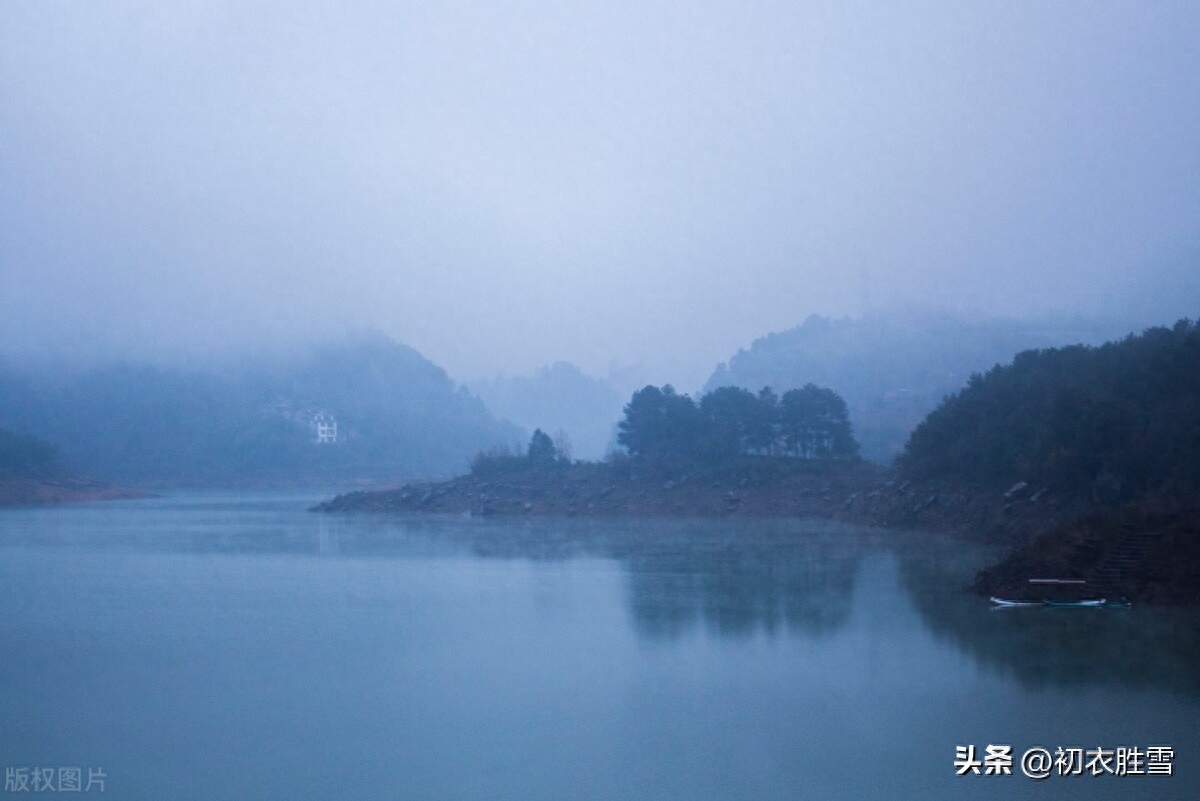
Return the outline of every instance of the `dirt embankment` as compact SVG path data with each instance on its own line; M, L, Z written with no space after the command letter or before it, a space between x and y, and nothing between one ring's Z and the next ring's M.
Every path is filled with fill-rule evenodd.
M58 479L48 480L26 479L0 480L0 507L15 506L34 506L76 502L144 498L154 496L137 490L83 479Z

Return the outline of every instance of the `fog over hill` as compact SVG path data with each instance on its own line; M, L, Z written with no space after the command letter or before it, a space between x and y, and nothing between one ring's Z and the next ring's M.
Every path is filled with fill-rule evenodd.
M1141 3L765 3L378 3L283 4L249 0L184 3L113 1L0 3L0 342L7 349L160 362L190 353L259 348L272 339L319 339L370 326L414 347L456 378L529 374L562 358L599 377L610 363L647 365L649 383L692 391L738 346L818 314L835 319L893 305L925 305L997 316L1123 314L1142 328L1191 315L1200 290L1200 18L1194 0Z
M963 388L973 373L982 372L997 364L1010 362L1017 353L1029 349L1078 344L1097 344L1129 333L1129 328L1119 322L1076 318L1025 320L967 316L945 313L892 311L835 319L813 315L797 327L763 336L716 368L704 389L733 385L757 391L767 385L779 392L811 382L834 389L847 401L856 438L866 458L887 463L900 452L913 429L947 395Z
M554 436L561 431L567 435L574 458L600 459L614 443L614 430L624 403L628 399L608 380L588 376L572 363L560 361L540 369L533 376L498 376L469 384L470 389L477 394L494 414L531 430L540 428Z
M549 366L562 359L614 386L623 401L647 383L696 394L717 363L745 345L714 383L830 386L849 401L866 454L882 459L895 452L919 417L970 375L1029 347L1095 340L1194 315L1200 291L1200 17L1192 0L1095 4L855 3L680 4L614 3L423 4L360 2L297 6L248 0L178 3L113 0L107 3L0 3L0 348L6 353L95 365L126 358L133 366L84 378L34 377L35 403L73 410L108 403L100 416L60 421L53 409L17 411L32 395L0 398L7 415L57 438L122 417L142 387L150 425L173 394L186 419L216 419L183 458L163 455L156 465L172 472L257 461L244 441L220 458L210 452L225 435L275 443L262 452L283 454L301 412L344 404L339 424L397 452L345 455L354 470L453 469L470 449L504 431L453 384L486 376L527 376L478 390L519 425L572 431L578 455L599 455L616 410L603 388ZM347 381L334 357L322 392L300 401L284 368L277 386L211 363L286 343L319 343L367 327L413 347L453 378L434 379L402 359L430 394L368 411L333 385L357 386L374 368ZM889 323L874 309L952 309L958 322ZM151 455L147 426L129 422L103 447ZM98 435L59 443L65 456L103 466ZM1126 320L1112 329L1071 331L1075 318ZM750 343L815 315L834 322ZM275 401L294 401L293 418L257 416ZM360 388L404 397L410 382ZM636 364L636 386L606 369Z
M0 366L0 427L40 437L57 447L69 468L87 476L142 484L199 486L368 483L462 472L477 451L521 441L521 430L496 420L476 397L453 383L446 373L414 350L379 335L362 335L286 354L280 352L217 367L185 368L123 362L91 367Z

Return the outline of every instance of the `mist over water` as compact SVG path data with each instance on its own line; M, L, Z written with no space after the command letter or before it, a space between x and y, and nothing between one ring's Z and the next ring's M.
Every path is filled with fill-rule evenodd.
M1006 798L1039 785L1022 777L954 777L954 745L968 742L1081 745L1168 742L1178 750L1178 777L1052 778L1052 798L1188 798L1199 692L1196 615L1181 611L989 610L981 599L964 599L956 588L991 553L921 534L885 533L809 521L494 521L453 518L330 517L303 512L314 495L188 494L169 499L8 513L0 519L0 628L7 649L0 671L0 763L10 765L84 764L105 769L108 793L120 798L320 798L346 794L466 798L793 798L810 792L833 798Z

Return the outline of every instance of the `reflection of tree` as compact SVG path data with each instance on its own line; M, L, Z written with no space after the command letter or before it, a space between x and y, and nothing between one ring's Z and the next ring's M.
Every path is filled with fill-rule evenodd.
M653 637L673 637L700 623L722 635L746 635L760 629L772 633L784 628L816 635L833 631L847 620L862 547L854 531L834 524L799 521L728 521L702 520L602 521L537 518L526 521L468 521L439 518L399 520L375 517L344 530L338 544L343 554L379 556L419 547L423 541L436 550L464 547L478 557L550 561L589 556L615 559L627 572L634 621L640 633ZM396 538L396 526L406 527L408 536Z
M129 543L154 549L205 552L267 553L355 558L428 557L466 553L485 559L515 559L545 562L591 557L616 560L627 574L631 608L638 632L651 637L674 637L699 624L720 635L748 635L760 630L769 634L785 629L818 635L834 631L848 620L856 575L864 546L855 530L835 523L791 520L635 520L613 521L554 518L502 521L444 516L314 515L298 526L293 511L278 512L270 507L244 513L237 528L203 526L165 538L157 527L143 535L129 534Z
M823 530L800 524L739 522L735 527L727 523L692 524L677 533L686 538L687 548L647 547L627 554L624 560L629 576L632 608L639 631L649 636L676 636L699 622L722 635L749 635L760 628L771 634L783 627L811 634L828 633L844 623L849 614L854 581L862 551L851 532Z
M983 668L1010 674L1025 686L1113 686L1162 688L1200 697L1200 617L1195 610L1142 607L1126 610L1032 608L992 611L986 601L965 592L978 567L995 561L996 553L941 536L890 532L867 541L862 533L832 523L776 520L614 520L536 518L520 521L445 516L317 515L297 519L293 504L250 504L238 512L234 527L222 505L203 499L175 502L115 531L100 525L61 539L84 548L129 548L160 552L275 554L337 558L438 558L471 554L474 558L554 562L586 557L615 560L627 577L630 609L638 634L648 638L672 638L700 628L725 637L789 631L814 636L832 633L847 623L863 556L884 541L895 553L903 588L930 634L973 657ZM12 530L6 544L47 546L55 533ZM195 514L196 523L180 526L180 510ZM888 590L881 603L905 605Z
M1028 687L1111 685L1164 688L1200 696L1200 623L1194 610L1145 607L1127 610L1054 608L991 609L983 599L974 602L963 590L972 578L967 564L944 547L941 555L924 550L899 556L903 584L931 633L974 657L980 665L1008 673Z

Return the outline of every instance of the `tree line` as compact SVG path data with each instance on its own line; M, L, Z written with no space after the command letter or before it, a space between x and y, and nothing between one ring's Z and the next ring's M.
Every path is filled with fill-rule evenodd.
M810 384L778 395L767 386L756 394L740 387L724 386L704 394L697 403L689 395L677 393L672 386L647 386L633 395L618 426L618 443L636 457L719 458L750 454L781 456L817 460L858 458L858 445L852 434L846 404L835 391Z
M1040 483L1070 494L1132 499L1153 493L1192 498L1200 489L1200 325L1184 319L1170 328L1159 327L1098 347L1081 346L1020 352L1011 363L972 377L964 389L948 398L913 432L898 466L911 478L957 478L999 486L1018 480Z

